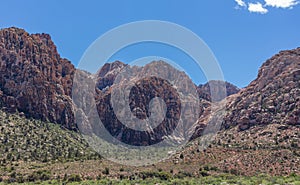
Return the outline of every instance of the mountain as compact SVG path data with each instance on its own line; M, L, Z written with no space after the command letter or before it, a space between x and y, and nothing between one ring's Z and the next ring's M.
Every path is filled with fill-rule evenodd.
M199 177L210 175L228 173L239 175L257 175L261 173L276 175L300 174L300 118L300 48L280 52L263 63L256 78L247 87L240 89L226 82L227 97L225 99L216 97L217 102L211 101L210 90L218 93L221 82L213 81L197 86L193 84L186 74L161 61L154 61L144 66L130 66L119 61L105 64L96 75L96 86L88 97L96 102L94 115L86 114L92 117L98 114L106 129L118 140L134 146L148 146L161 141L166 138L173 142L180 142L187 135L192 135L191 140L182 151L177 151L172 157L154 165L137 168L126 167L124 172L123 167L100 158L88 145L78 132L74 113L79 110L74 106L74 101L82 102L83 112L87 112L91 107L83 100L72 95L86 92L78 90L73 92L72 86L78 82L74 81L75 74L79 76L79 83L85 88L93 85L92 81L83 81L87 79L92 80L94 76L84 71L78 70L66 59L61 58L49 35L45 34L29 34L22 29L14 28L0 29L0 152L1 176L7 179L13 179L26 177L28 181L37 175L40 179L67 177L74 173L87 177L104 176L114 178L132 178L139 175L151 174L148 170L157 170L159 175L167 172L175 177ZM214 123L211 114L214 104L226 104L224 118L221 129L204 150L201 146L206 137L200 137L208 124ZM158 108L155 112L152 106L154 96L163 99L165 103L157 101ZM117 93L128 93L128 102L123 102ZM198 102L199 108L185 106L187 102ZM178 123L181 112L194 117L182 117L182 124ZM146 131L135 131L137 123L147 123L139 125ZM92 129L98 131L97 125L87 125L86 130ZM130 121L127 125L121 124L120 116ZM171 134L175 126L179 126L175 136ZM156 118L155 122L164 123L159 125L152 124L152 118ZM133 85L131 90L124 88L129 84ZM187 95L185 101L181 101L181 95ZM134 115L134 121L127 115ZM40 170L50 170L47 174ZM119 111L113 110L116 104ZM189 91L195 89L195 95ZM187 124L195 119L195 123ZM142 121L136 123L137 118ZM168 78L173 79L169 83ZM126 104L128 108L122 108ZM159 120L165 115L165 119Z
M199 94L199 97L208 101L211 101L211 91L218 92L222 91L221 90L217 88L222 88L224 82L215 80L211 80L205 84L200 84L197 89ZM238 93L240 89L234 85L228 82L225 82L226 92L227 96ZM221 96L223 95L217 95L219 96L215 97L215 101L221 101L224 97ZM210 87L214 87L216 89L210 89Z
M97 85L96 85L99 90L103 90L104 88L112 86L116 77L117 77L118 73L120 73L124 67L128 66L127 65L119 61L116 61L112 63L107 63L102 66L98 73Z
M128 66L118 61L110 64L106 64L99 72L97 82L97 87L101 92L96 99L98 111L101 121L110 132L112 136L125 143L138 146L155 144L162 141L166 136L170 137L177 125L182 125L178 131L179 135L176 136L176 141L182 140L186 140L185 136L188 135L186 129L197 121L200 109L197 104L197 92L195 86L186 74L174 68L165 62L161 61L154 61L142 67L136 66ZM151 102L156 96L164 100L166 108L162 103L157 102L156 106L156 110L151 110ZM128 92L129 102L123 102L123 96ZM180 114L189 112L193 115L188 118ZM140 122L142 129L135 130L136 126ZM188 101L192 102L195 101L195 106L185 103ZM117 99L115 106L111 103L113 99ZM189 97L184 99L185 101L181 100L182 97L189 95ZM179 124L181 118L185 124ZM127 88L132 84L132 89ZM126 109L126 103L130 105ZM194 89L193 93L188 91ZM180 92L182 96L179 96L179 90ZM127 126L123 122L127 122Z
M0 103L0 107L5 110L11 112L18 112L22 113L28 118L33 118L60 124L70 129L75 129L74 120L74 116L71 96L72 86L72 80L75 69L73 65L66 59L61 58L57 51L56 47L52 41L50 35L46 34L29 34L22 29L12 27L0 30Z
M71 96L72 92L73 78L75 70L74 66L66 59L61 58L50 36L46 34L29 34L22 29L12 27L0 30L0 96L0 105L3 110L10 112L19 112L27 117L60 124L65 127L71 129L76 129L74 118L74 108ZM248 86L240 90L235 86L227 82L225 84L228 97L227 100L227 113L224 118L223 127L226 129L236 126L241 130L245 130L256 125L263 125L273 123L284 123L290 125L299 125L299 71L299 48L288 51L283 51L273 57L263 64L256 79ZM108 90L113 84L118 73L126 67L130 68L132 73L138 76L152 70L157 71L161 70L157 66L158 63L153 63L145 67L129 66L119 61L106 64L99 70L97 80L97 89L101 91L102 97L110 96L110 91ZM199 116L209 115L208 111L210 106L210 86L214 87L213 91L218 91L218 87L219 81L211 81L203 85L197 86L201 104L201 110ZM143 103L149 103L150 99L144 99L134 103L141 108ZM147 106L138 111L145 113L149 116ZM167 67L167 71L171 71L175 74L185 75ZM146 83L158 83L157 79L152 78ZM101 103L103 108L110 103L96 100ZM166 87L169 90L168 85L163 83L162 89ZM201 120L199 125L205 125L205 121ZM103 115L107 121L109 113L107 111L107 115ZM103 110L98 107L98 111L103 113ZM189 80L186 76L184 82ZM148 88L144 93L150 92ZM175 75L168 73L169 76ZM202 134L196 134L196 137Z
M74 66L66 59L61 58L57 51L56 47L48 34L28 34L25 30L13 27L0 30L0 70L1 74L0 79L0 107L4 110L12 113L19 112L23 114L28 118L33 118L54 123L58 123L67 128L72 129L76 129L74 117L74 106L71 98L73 81L75 70ZM101 91L105 88L109 88L113 83L118 72L127 65L119 61L104 65L98 73L97 86ZM137 66L131 69L139 70ZM83 71L76 73L84 75ZM205 96L210 93L205 91ZM173 70L175 75L177 70ZM185 77L186 81L189 79Z
M132 80L125 77L121 79L116 80L116 77L122 72L126 71L124 76L129 75L133 76L135 80L144 76L151 76L153 72L159 76L163 74L166 79L171 78L181 82L181 84L189 84L184 87L186 92L190 89L194 89L197 91L199 98L199 119L195 125L193 125L194 133L191 139L201 136L202 132L207 125L206 121L210 114L211 99L210 94L210 86L214 88L213 90L216 94L215 101L221 101L223 97L221 93L225 83L227 92L227 96L237 93L240 89L228 82L216 81L211 81L203 85L196 87L184 73L179 71L166 63L162 61L154 61L144 67L134 66L130 66L119 61L108 63L103 66L98 73L97 83L96 85L97 89L101 91L102 98L98 99L98 111L102 115L101 119L105 121L109 128L109 130L113 130L117 131L113 135L120 137L131 137L129 138L123 138L122 141L129 142L138 142L142 140L138 137L146 138L149 137L156 138L147 132L137 137L135 135L133 130L127 129L122 126L116 116L113 112L113 108L110 104L111 89L113 84L116 85L120 85L120 90L122 85L121 81ZM136 116L143 119L149 117L149 111L147 106L152 98L151 91L153 87L159 86L157 90L161 92L165 91L169 91L173 88L165 83L158 83L159 79L149 78L144 83L150 83L150 86L145 85L137 91L135 91L135 97L129 102L132 110L136 110L133 105L139 108L140 115ZM155 133L162 135L166 134L168 129L171 130L170 126L162 128L160 126ZM180 115L180 109L177 109L176 113L169 116L175 118L175 115ZM174 106L180 104L179 98ZM130 114L130 112L124 112L124 116ZM141 96L146 96L142 94L147 94L147 98L143 97L141 100ZM177 84L177 90L179 86L183 86ZM147 143L151 143L150 139ZM191 126L187 124L186 127ZM183 132L184 128L180 130ZM191 111L195 113L195 110ZM117 80L118 82L114 84Z
M236 94L234 94L221 101L226 103L226 111L222 125L222 129L216 134L214 138L204 151L198 150L206 141L201 137L195 138L182 152L178 152L176 155L166 162L166 164L172 163L176 165L183 163L196 167L200 165L207 169L212 169L207 173L213 174L220 171L237 175L245 175L256 176L260 174L280 175L300 174L300 134L300 53L300 48L290 50L282 51L269 59L264 63L259 70L257 78L246 87L242 89ZM205 125L208 119L203 119ZM192 173L198 173L195 171L189 171Z
M245 88L238 93L229 98L229 102L227 108L227 113L224 118L224 127L229 128L234 126L238 126L240 130L245 130L257 125L277 124L294 125L300 125L300 48L292 50L282 51L266 61L260 68L257 78L253 81Z

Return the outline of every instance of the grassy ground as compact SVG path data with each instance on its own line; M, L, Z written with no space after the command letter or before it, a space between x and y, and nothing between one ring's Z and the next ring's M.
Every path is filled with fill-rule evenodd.
M179 185L183 184L187 185L216 184L238 184L242 185L261 184L265 185L282 184L300 185L300 176L296 176L290 175L292 176L281 177L277 176L273 177L264 175L254 176L256 177L236 176L225 174L216 176L210 176L199 178L173 178L167 179L155 178L157 177L143 179L129 180L128 179L124 180L101 179L97 180L84 180L77 178L73 176L68 179L64 180L56 180L39 182L25 183L25 185L34 184L68 184L72 185L81 184L91 185L94 184L96 185L101 184L106 185L110 184L115 185L141 185L148 184L171 185ZM5 183L0 183L1 185ZM15 182L11 184L16 184Z

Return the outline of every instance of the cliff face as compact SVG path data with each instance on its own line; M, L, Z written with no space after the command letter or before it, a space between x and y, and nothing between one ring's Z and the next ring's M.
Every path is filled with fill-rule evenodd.
M118 74L123 68L127 66L127 65L119 61L116 61L112 63L107 63L102 67L98 73L97 86L98 89L102 90L107 87L109 87L112 85L113 85L115 79Z
M239 93L229 98L229 102L227 108L228 112L224 120L224 127L227 128L237 125L240 130L245 130L255 125L263 125L276 123L280 124L295 125L300 125L300 117L299 119L300 111L300 48L292 50L283 51L266 61L260 68L257 78L249 84L246 88L242 89Z
M14 28L0 29L0 109L11 112L22 112L26 117L58 123L70 129L75 129L74 110L73 102L71 98L72 94L73 77L75 72L74 66L67 60L60 57L49 35L45 34L29 34L22 29ZM258 76L250 85L241 90L226 82L227 97L227 113L224 118L223 127L229 128L237 125L240 130L245 130L255 125L265 125L271 123L282 123L290 125L299 125L300 105L300 48L293 50L281 52L265 62L260 69ZM107 125L115 135L125 132L127 136L122 138L134 143L140 137L144 138L147 136L139 136L130 138L125 138L132 134L131 131L118 124L118 120L111 111L110 103L111 89L117 76L123 68L128 67L133 75L139 77L153 73L163 74L168 77L174 78L178 75L182 84L181 91L185 92L196 87L199 94L200 110L197 114L199 118L193 138L198 137L202 132L210 113L211 100L210 93L210 85L217 88L219 81L213 81L197 87L193 84L189 83L190 79L183 73L164 65L157 65L163 61L150 64L144 67L130 66L118 61L103 66L97 75L96 92L97 109L102 119L106 120ZM162 98L168 99L164 91L173 92L167 96L175 96L172 86L161 78L145 78L135 90L135 94L131 94L130 111L140 118L145 119L150 116L148 104L153 97L162 94ZM169 104L170 121L165 128L159 128L159 136L166 134L172 126L180 111L183 107L179 108L180 103L177 98L174 104ZM148 132L148 143L153 142ZM120 88L123 82L119 80ZM218 89L211 89L217 92Z
M10 112L22 112L28 117L61 124L66 127L71 129L75 128L74 121L74 117L72 107L72 101L70 97L72 89L72 76L75 70L73 65L67 60L60 57L53 42L48 34L29 34L22 29L14 28L10 28L0 30L0 104L1 108Z
M189 101L193 101L197 100L196 88L189 78L183 72L179 71L163 61L156 61L141 67L135 66L131 67L119 62L107 64L99 71L98 78L96 102L99 115L102 122L111 135L121 141L131 145L144 146L155 144L170 136L178 125L178 135L171 140L173 141L185 140L189 132L194 132L187 128L196 122L198 117L203 112L202 108L190 106L182 100L182 97L188 94L195 99ZM155 105L155 110L151 109L151 101L157 97L161 98L165 104L165 108L161 102ZM123 102L123 93L128 94L129 102ZM118 99L115 103L115 108L112 104L113 99ZM153 119L156 119L158 125L153 125ZM143 123L139 126L144 129L138 129L139 122ZM194 89L194 94L189 92L192 89ZM126 88L132 84L132 89ZM187 114L192 114L193 116L188 117ZM180 117L184 123L180 123ZM127 104L130 106L126 109ZM181 85L177 84L181 81ZM127 121L127 125L123 122ZM171 79L170 81L165 79ZM190 121L194 119L194 122Z
M22 29L14 28L8 28L0 30L0 105L1 109L9 112L19 112L27 117L60 124L65 127L71 129L76 129L73 102L71 98L73 81L75 70L74 66L66 59L62 59L58 53L56 47L48 34L29 34ZM127 65L121 62L117 61L112 63L104 65L99 71L97 81L97 93L96 101L101 96L104 101L109 95L109 89L112 85L118 73ZM139 116L145 117L145 113L149 115L149 111L147 106L142 106L148 104L152 96L156 96L158 92L162 93L164 89L171 92L171 86L161 79L150 78L143 82L153 86L162 85L162 87L157 87L157 92L151 94L152 87L136 89L137 95L133 95L132 101L141 108ZM182 72L172 69L168 66L162 67L158 65L152 64L145 68L141 68L136 66L131 67L132 73L138 76L154 72L164 74L171 77L178 75L182 77L180 80L186 85L182 87L182 92L187 92L190 88L195 88L194 84L189 83L190 79ZM108 115L103 115L112 129L123 130L113 126L116 119L104 110L109 106L109 100L102 102L102 108L98 107L98 112L106 112ZM168 113L170 117L178 118L179 108L175 106L169 105L172 111ZM160 128L159 132L167 133L170 128ZM83 75L88 75L82 71L77 73ZM134 137L127 140L136 141ZM168 127L175 124L170 122ZM131 106L132 110L137 109ZM202 112L204 107L200 107ZM177 101L176 105L181 104ZM168 99L166 94L164 98Z

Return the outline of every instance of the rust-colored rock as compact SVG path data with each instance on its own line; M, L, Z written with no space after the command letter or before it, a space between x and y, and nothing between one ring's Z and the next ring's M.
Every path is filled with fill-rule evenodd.
M197 99L196 86L188 81L190 80L187 75L162 61L155 61L142 67L135 66L131 67L118 61L109 64L105 64L99 72L98 75L98 82L96 86L98 92L96 98L98 112L101 120L107 130L117 139L127 144L139 146L148 146L162 141L165 137L169 137L177 126L180 118L184 121L183 125L179 130L181 137L176 137L175 142L179 139L188 139L183 137L188 134L189 119L186 115L191 114L195 115L195 122L200 113L191 106L189 107L185 105L181 104L181 98L178 93L178 89L183 94L188 93L193 87L195 91L194 98ZM166 104L166 114L161 117L165 117L160 124L153 127L147 120L145 125L142 126L147 129L142 131L131 129L139 123L132 121L130 121L131 127L125 126L115 113L117 112L113 107L111 101L113 90L116 92L125 90L128 83L126 82L134 83L134 86L130 90L128 102L130 109L121 108L120 111L123 112L121 117L125 117L128 121L127 115L132 113L137 119L146 120L150 118L151 114L149 105L151 100L156 97L162 98ZM179 80L183 85L179 87L171 85L166 78ZM124 103L116 102L119 103L118 107L124 107ZM160 74L165 77L160 78ZM121 72L120 76L116 76ZM159 74L153 76L151 74ZM129 77L131 74L133 78ZM178 82L173 83L178 84Z
M300 48L298 48L293 50L283 51L269 59L261 66L257 78L253 81L249 85L234 96L233 100L230 100L227 106L228 113L225 115L224 122L224 128L229 128L233 126L238 125L241 131L249 128L255 125L277 124L296 125L300 125L300 52Z
M72 105L72 101L70 97L72 89L72 78L75 68L68 60L61 58L57 51L56 47L48 34L29 34L22 29L14 28L0 29L0 88L1 92L0 100L2 109L12 112L20 111L24 113L26 117L34 118L61 124L70 129L74 129L74 115Z

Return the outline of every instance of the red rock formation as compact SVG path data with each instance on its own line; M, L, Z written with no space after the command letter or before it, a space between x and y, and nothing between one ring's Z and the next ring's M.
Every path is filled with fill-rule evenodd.
M73 65L67 60L60 57L53 42L48 34L29 34L22 29L14 28L9 28L0 30L0 89L1 93L0 100L2 109L12 112L19 111L24 112L25 116L52 122L59 123L66 127L71 129L75 128L72 101L70 97L72 89L72 76L75 70Z
M247 87L243 89L237 94L230 98L227 108L228 112L224 119L224 127L228 128L238 124L240 130L244 130L256 125L262 125L274 123L292 125L300 125L300 52L300 48L287 51L283 51L266 61L260 68L257 78L253 81Z
M161 141L166 137L171 135L178 124L181 114L194 114L196 118L200 113L192 108L181 104L181 100L177 91L179 90L184 94L194 88L195 92L195 98L197 99L196 87L191 83L189 78L184 73L177 70L166 63L161 61L150 63L143 67L133 67L127 66L125 70L126 65L118 61L110 64L105 64L99 72L97 88L98 95L96 97L97 107L100 118L106 129L117 139L128 144L138 146L142 145L145 146L155 144ZM130 120L131 127L127 127L119 120L111 103L112 93L113 88L122 92L127 84L127 82L134 82L135 84L130 91L129 98L130 110L121 109L123 111L122 117L132 113L139 119L144 120L148 119L152 115L149 111L149 104L152 99L156 97L162 98L166 104L166 112L165 117L160 124L155 127L149 125L143 126L149 128L145 131L138 131L130 128L135 127L136 122ZM187 124L180 128L181 135L187 135L189 125L188 124L190 118L183 116L182 119ZM165 79L175 79L182 83L181 87L176 87L172 85ZM119 106L120 107L124 106L121 102ZM158 74L158 76L152 76L152 74ZM127 77L132 75L133 79ZM160 78L161 75L167 78ZM121 72L120 76L115 77ZM137 79L137 83L133 81Z
M51 40L50 36L46 34L28 34L24 30L16 28L0 29L0 107L5 110L12 112L23 112L25 116L37 119L45 120L61 124L66 127L72 129L76 128L74 117L74 110L71 97L72 93L73 77L75 69L73 65L66 59L62 59L58 53L54 44ZM227 98L227 111L223 124L224 128L228 128L233 126L238 125L240 130L244 130L258 124L281 123L292 125L300 125L300 105L299 101L300 93L300 48L293 50L280 52L262 65L257 78L251 84L234 95L239 90L234 86L226 82L227 93L231 97ZM97 95L96 99L108 97L112 86L118 73L127 65L119 61L109 64L105 64L99 72L96 87ZM167 65L160 66L153 63L144 68L135 66L131 68L131 73L139 76L153 73L160 73L173 78L178 75L182 84L181 91L185 92L196 87L188 83L189 80L183 72L176 72L172 69L169 69ZM206 119L209 115L211 98L210 93L210 84L219 82L212 81L204 85L198 86L198 91L200 98L200 116L194 137L200 136L206 123ZM139 99L137 96L132 102L136 102L142 110L141 117L145 117L148 108L141 105L150 101L146 98ZM108 115L105 116L113 126L114 121ZM152 92L148 89L138 92L137 94ZM149 84L155 85L155 80L153 79L148 81ZM98 107L99 113L104 110ZM213 91L218 91L218 89L213 89ZM179 114L175 111L174 115Z

